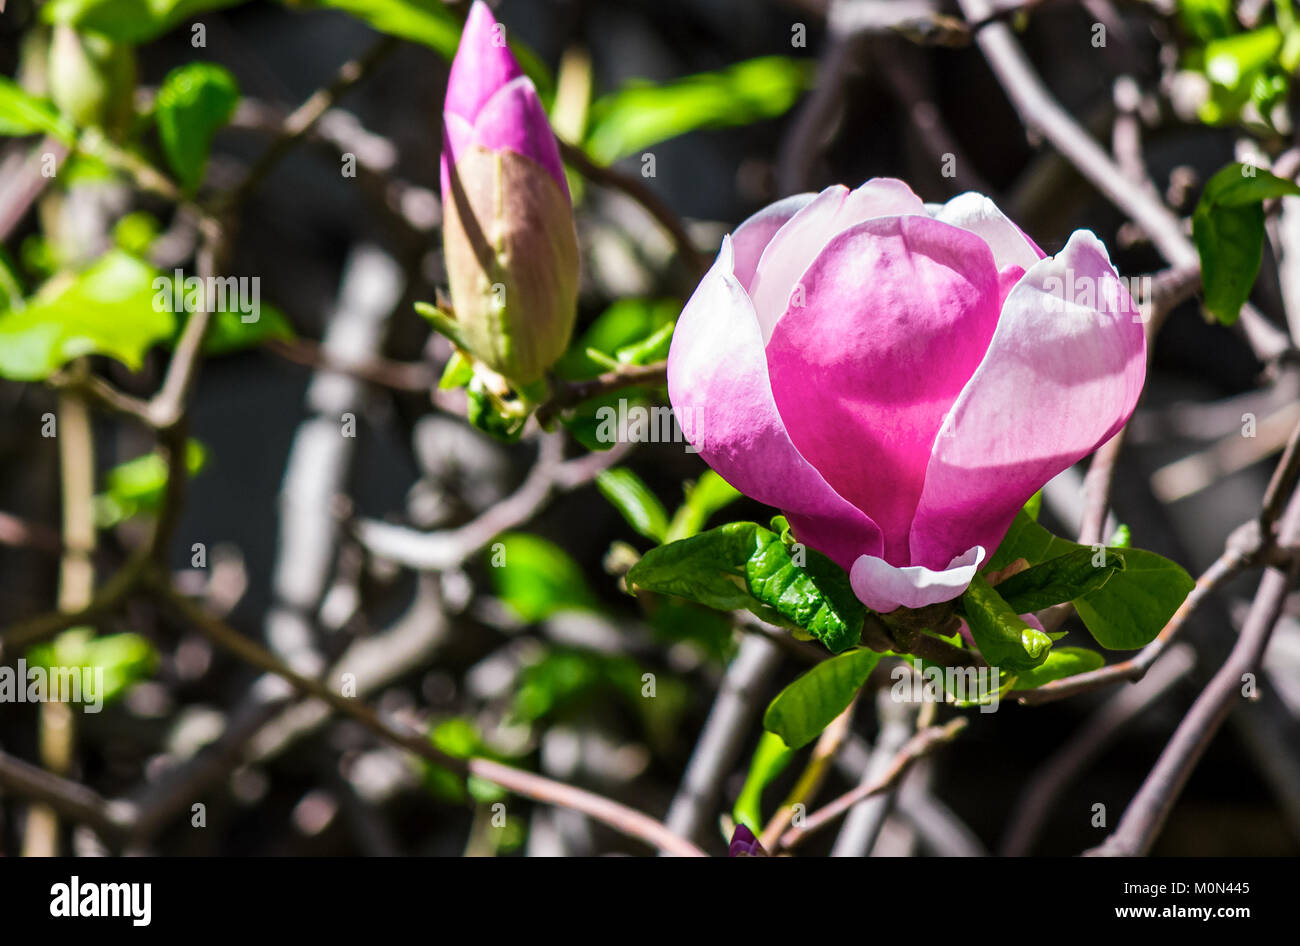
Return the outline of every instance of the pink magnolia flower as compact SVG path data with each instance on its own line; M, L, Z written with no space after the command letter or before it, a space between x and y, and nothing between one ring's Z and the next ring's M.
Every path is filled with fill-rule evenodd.
M707 462L737 489L784 512L797 538L848 569L856 596L875 611L922 607L959 596L1004 536L1016 512L1040 486L1111 438L1133 413L1145 376L1145 339L1140 317L1100 241L1089 231L1076 231L1058 255L1049 258L984 196L968 192L941 206L925 204L900 180L872 179L853 192L842 186L779 201L749 219L724 241L720 254L679 318L668 361L668 392L685 434Z
M445 103L441 182L444 215L443 238L458 339L482 362L515 382L525 384L538 380L567 347L576 314L578 251L570 196L556 140L534 87L509 50L504 31L484 2L477 0L471 8L451 70Z

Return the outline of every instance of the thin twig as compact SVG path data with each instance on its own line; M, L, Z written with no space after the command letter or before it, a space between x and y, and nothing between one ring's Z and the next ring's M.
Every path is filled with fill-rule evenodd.
M1266 568L1240 635L1226 661L1204 689L1178 727L1143 784L1126 809L1114 833L1102 844L1086 853L1101 856L1141 856L1147 854L1168 817L1190 775L1237 701L1244 697L1247 677L1255 673L1300 570L1300 560L1293 559L1285 569L1277 567ZM1293 496L1282 523L1283 543L1288 544L1300 537L1300 496Z
M284 679L300 693L321 700L337 712L351 718L381 738L463 777L473 776L486 779L525 797L578 810L618 831L679 856L705 856L704 852L655 820L618 802L495 761L476 757L462 760L439 751L425 735L390 719L360 700L341 695L320 681L296 673L266 649L229 626L172 588L164 579L152 584L157 598L212 641L247 664Z
M931 727L919 732L903 746L884 773L873 781L856 787L807 817L802 827L792 827L781 838L780 849L788 850L845 813L860 801L892 788L917 760L956 738L967 725L966 717L957 717L943 726Z
M672 239L679 255L692 274L698 278L708 270L708 261L696 248L690 235L682 221L662 199L639 179L593 162L582 149L560 139L559 143L562 158L583 176L595 184L622 192L643 207L664 229Z
M285 119L280 134L254 163L239 182L216 201L217 212L223 215L243 202L281 160L347 92L363 79L398 46L398 39L385 35L361 56L343 64L330 84L317 90Z
M633 386L661 386L666 383L666 362L657 362L649 365L628 365L587 380L556 382L551 397L537 408L536 415L539 424L546 427L557 414L586 400Z

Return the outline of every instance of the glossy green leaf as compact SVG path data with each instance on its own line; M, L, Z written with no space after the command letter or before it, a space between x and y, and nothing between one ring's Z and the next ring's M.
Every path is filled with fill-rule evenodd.
M1104 658L1097 652L1083 648L1054 648L1048 655L1047 659L1038 667L1017 672L1013 688L1019 690L1033 689L1050 682L1097 669L1104 665Z
M69 361L87 354L101 354L116 358L132 370L138 370L149 347L172 336L176 320L166 305L157 305L154 281L158 274L148 263L120 250L111 250L82 272L53 277L27 304L25 309L0 313L0 376L15 380L39 380L47 377Z
M531 623L540 621L561 610L572 609L588 610L596 607L596 599L588 587L581 569L564 550L549 541L538 536L522 533L510 533L499 537L487 553L491 575L497 595L524 621Z
M586 149L595 161L606 165L668 139L702 128L743 125L779 116L789 109L810 84L814 73L807 62L786 57L774 56L745 61L716 72L702 73L659 84L642 81L631 83L592 104Z
M763 723L765 728L781 737L788 747L797 749L812 741L842 712L848 707L880 659L881 654L865 649L856 649L821 662L788 685L770 704L765 714Z
M865 609L852 592L846 572L815 550L799 547L792 552L776 533L750 522L736 522L649 551L627 574L628 585L681 597L724 611L746 609L766 620L805 630L836 653L859 642Z
M1078 547L1073 551L1033 566L1006 579L996 586L998 593L1017 614L1032 612L1072 600L1102 587L1114 573L1124 568L1124 558L1115 552L1102 553L1087 547Z
M660 501L643 481L631 469L616 467L601 472L596 479L596 486L601 493L620 513L628 524L639 534L656 542L663 542L668 528L667 512Z
M1155 553L1137 549L1126 549L1119 552L1124 558L1125 568L1112 576L1101 588L1075 600L1075 607L1090 633L1102 647L1113 650L1129 650L1143 647L1158 635L1196 584L1181 566Z
M977 575L960 600L960 606L980 653L989 664L1007 670L1020 670L1029 669L1044 663L1053 641L1047 634L1027 624L986 580L983 575Z
M752 757L745 781L733 807L733 820L749 828L756 836L761 833L763 824L762 797L764 789L785 769L796 754L796 750L789 748L781 737L773 732L765 731L760 734L758 745Z
M1000 571L1018 559L1024 558L1032 565L1066 554L1080 547L1076 543L1057 537L1035 521L1023 508L1017 514L1005 537L992 557L985 566L985 570Z
M189 193L196 191L203 178L213 138L218 130L226 124L234 113L240 94L237 82L227 69L213 63L193 62L174 69L163 79L156 101L156 117L164 154L182 186Z
M1206 309L1225 325L1234 324L1253 286L1260 267L1264 236L1264 213L1262 204L1265 199L1287 195L1300 195L1300 186L1248 165L1232 164L1218 172L1207 184L1193 215L1193 236L1200 257Z

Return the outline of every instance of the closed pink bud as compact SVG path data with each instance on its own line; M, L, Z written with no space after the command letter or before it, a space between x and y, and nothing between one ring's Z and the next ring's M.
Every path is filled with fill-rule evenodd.
M532 82L525 76L506 44L504 30L481 0L476 0L470 11L450 75L444 111L444 139L441 166L444 247L458 336L476 358L520 386L538 380L567 348L575 320L578 279L578 250L571 202L556 141Z
M707 462L741 492L783 510L798 538L848 569L857 597L875 611L920 607L958 597L1000 543L1017 511L1047 481L1097 448L1121 428L1135 408L1145 377L1145 336L1137 308L1094 234L1080 230L1050 259L982 195L966 193L941 206L924 205L902 181L875 178L853 192L841 186L780 201L750 218L733 233L679 319L668 361L669 394L685 433Z

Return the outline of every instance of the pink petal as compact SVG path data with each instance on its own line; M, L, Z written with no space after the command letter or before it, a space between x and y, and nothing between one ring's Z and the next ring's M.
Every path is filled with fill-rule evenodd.
M526 77L520 76L498 90L484 105L474 122L475 143L493 151L509 150L533 160L546 169L568 199L569 194L557 143L532 82Z
M748 291L755 275L761 254L781 227L816 198L816 194L806 193L787 197L767 206L744 221L732 234L735 256L735 275L741 286Z
M444 111L443 136L443 145L440 162L440 176L441 192L444 203L451 199L450 184L450 173L455 164L456 156L472 146L477 138L472 124L458 114Z
M966 192L950 200L932 213L935 218L970 231L981 237L990 247L999 270L1015 265L1026 271L1046 255L1033 241L1000 211L992 200L976 192Z
M505 42L504 28L500 29L489 7L481 0L475 0L468 15L450 71L444 111L455 113L472 122L489 99L502 87L523 74L521 69Z
M985 556L985 548L975 547L952 560L945 570L932 570L922 566L896 567L878 557L863 555L854 562L850 572L850 581L855 594L868 608L879 613L887 613L899 607L918 608L950 600L961 595L970 584Z
M777 322L789 307L792 292L804 273L835 236L856 224L873 218L906 214L925 214L924 204L902 181L878 177L868 181L852 192L841 185L834 185L823 191L791 218L768 243L758 263L756 275L748 287L766 344Z
M1104 246L1091 232L1077 230L1059 255L1036 263L1009 293L988 352L957 401L934 446L911 535L912 560L929 564L946 561L957 551L978 545L995 550L1018 510L1038 488L1112 437L1133 413L1145 376L1145 337L1137 309L1111 265Z
M734 250L730 236L726 238L716 261L679 317L668 359L668 387L671 403L684 433L710 466L732 485L750 497L783 510L800 540L847 567L860 555L880 552L880 532L869 518L838 495L795 448L785 430L772 397L760 331L749 299L734 274Z
M908 546L909 532L935 438L945 415L981 361L996 324L1000 299L997 274L988 246L975 235L922 215L872 219L836 236L802 277L805 306L793 305L777 325L766 350L772 389L786 429L799 451L838 493L877 522L884 536L884 558L898 566L912 564Z

